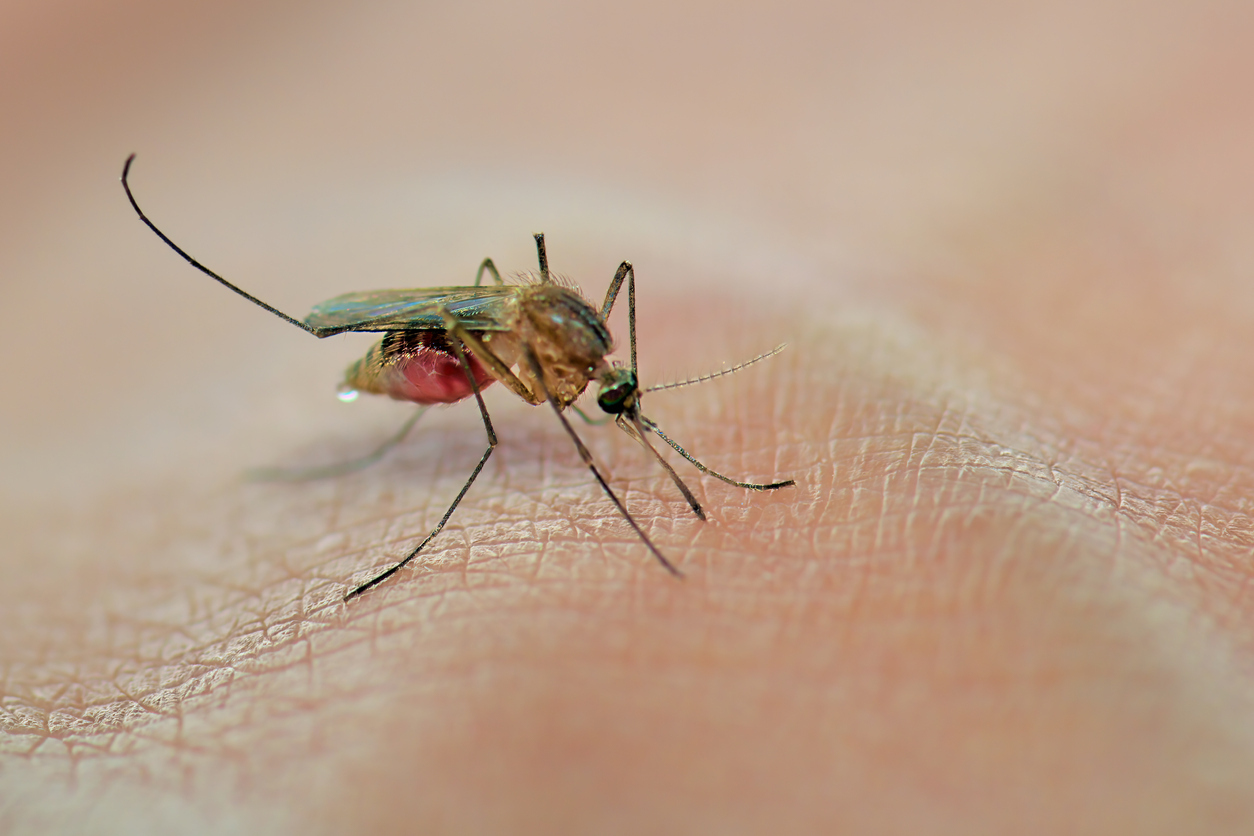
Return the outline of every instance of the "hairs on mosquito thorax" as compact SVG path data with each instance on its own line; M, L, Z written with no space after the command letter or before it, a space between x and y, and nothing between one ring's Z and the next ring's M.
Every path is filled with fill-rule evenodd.
M785 348L787 344L780 344L773 349L740 364L700 376L684 380L651 386L643 390L647 393L682 388L707 382L735 373L779 353Z
M524 286L533 286L545 283L540 273L533 271L521 271L511 274L506 278L505 283L509 285ZM569 277L550 270L548 283L578 292L583 295L581 288Z

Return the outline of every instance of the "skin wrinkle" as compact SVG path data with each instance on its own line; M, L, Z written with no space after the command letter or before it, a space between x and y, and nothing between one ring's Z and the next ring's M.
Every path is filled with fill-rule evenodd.
M791 348L715 389L674 395L657 416L715 467L796 474L802 482L788 497L746 498L708 480L693 486L719 513L713 525L684 522L684 506L616 433L591 433L632 505L692 572L682 588L657 575L550 424L506 407L494 414L510 435L429 558L387 590L345 614L334 595L371 565L384 565L436 518L482 430L452 415L370 472L315 486L240 486L221 472L266 460L334 459L333 439L368 449L375 426L329 431L296 420L268 429L276 403L309 404L291 379L219 371L221 343L202 343L170 310L203 310L150 242L132 247L129 226L90 238L104 201L55 226L88 239L118 241L93 259L45 263L23 297L51 275L109 275L111 258L140 279L83 284L85 299L117 297L113 307L56 303L71 321L45 350L121 357L88 321L143 321L187 355L136 341L139 366L120 422L180 414L162 381L202 382L256 415L204 443L190 430L166 466L188 471L117 495L91 517L57 494L24 519L25 504L4 512L17 589L0 590L0 723L29 718L37 734L0 735L2 743L43 746L35 758L1 758L0 831L23 797L65 802L48 791L67 772L100 799L152 810L156 797L245 811L235 831L646 832L660 821L689 832L1248 832L1249 796L1250 352L1242 281L1215 282L1213 247L1193 233L1237 240L1247 199L1241 141L1209 160L1195 122L1230 127L1250 76L1237 25L1208 32L1149 22L1136 6L1050 8L1058 62L1040 60L1018 28L989 26L985 8L868 15L884 27L883 41L843 41L851 27L808 27L858 72L808 89L695 37L655 43L646 14L632 32L663 61L647 72L684 80L675 47L762 89L802 89L793 106L809 114L796 155L761 153L799 134L787 106L777 120L744 119L600 74L588 86L539 84L546 54L496 74L495 49L477 50L488 96L464 80L421 101L422 121L365 125L375 101L347 57L332 51L355 100L352 143L402 136L403 154L373 146L353 155L353 176L398 182L399 160L531 159L572 179L601 171L646 189L642 203L705 194L703 181L724 190L687 208L764 220L753 246L818 257L859 238L870 251L923 262L863 280L830 260L796 286L768 260L727 274L728 295L766 284L778 319L753 319L752 331L786 329ZM234 121L211 109L213 144L175 142L179 134L150 140L184 148L200 171L236 171L242 182L282 143L291 181L327 167L277 124L249 123L244 145L231 143ZM519 125L536 89L550 90L551 120L524 132L526 147L491 145L457 155L453 132L475 111ZM54 411L108 400L117 376L85 374L75 401L20 373L15 386ZM593 87L606 113L634 113L612 141L565 105ZM951 223L954 249L977 262L952 282L926 238ZM410 54L452 62L430 27L392 26ZM673 320L649 319L658 356L690 357ZM681 277L701 271L688 226L668 239ZM305 301L305 263L285 264L273 287ZM27 418L73 452L80 424ZM491 47L536 33L473 20ZM593 230L636 258L627 238L668 223ZM326 117L298 122L302 135L347 143ZM1031 72L997 72L983 44L1016 56ZM926 44L938 67L916 67L895 38ZM288 828L260 828L255 807L283 810ZM109 164L66 166L65 180L87 182ZM772 230L777 214L805 217L794 238ZM713 10L668 10L681 32ZM1222 75L1176 53L1221 54ZM1190 192L1197 175L1228 185L1225 194ZM1158 33L1110 43L1127 22ZM99 144L133 143L137 120ZM463 189L489 216L491 189ZM681 313L705 301L657 294ZM716 241L731 262L741 255L735 235ZM68 747L49 737L50 722L72 731ZM665 145L651 146L649 126L669 125ZM713 69L703 81L739 102ZM231 108L263 109L246 89ZM1162 272L1163 251L1190 272Z
M1250 539L1247 532L1230 528L1230 521L1249 520L1249 511L1242 508L1225 509L1195 498L1169 486L1157 487L1127 479L1115 490L1110 480L1082 472L1076 473L1074 467L1068 475L1073 488L1080 493L1111 504L1126 518L1144 530L1148 530L1156 540L1188 546L1198 567L1224 574L1221 559L1231 554L1233 559L1248 549ZM1239 536L1225 536L1225 530Z
M1190 541L1196 546L1199 557L1207 552L1200 529L1204 522L1173 525L1172 514L1165 517L1148 512L1134 514L1131 507L1152 508L1165 502L1161 491L1158 498L1142 498L1116 487L1113 497L1108 491L1109 480L1077 478L1074 473L1048 466L1027 455L1018 455L1013 465L1009 467L1010 472L1035 472L1040 464L1049 475L1044 481L1055 482L1057 488L1052 499L1075 502L1059 495L1056 491L1065 491L1082 498L1098 500L1137 524L1140 529L1149 528L1155 538L1167 537L1181 542ZM968 454L964 457L967 467L982 459L986 463L993 457ZM958 443L985 442L972 438L958 439ZM1199 507L1196 519L1205 521L1205 512ZM932 436L930 451L939 439L939 432ZM1138 490L1149 493L1145 485L1135 485ZM1177 501L1181 507L1188 503L1181 497Z
M1029 440L1018 434L1010 439L1012 446L1027 446L1045 449L1053 448L1053 455L1074 463L1070 469L1063 468L1062 472L1070 477L1069 486L1083 494L1091 495L1114 504L1140 525L1150 525L1163 529L1162 536L1167 536L1174 531L1178 537L1182 529L1190 532L1187 536L1195 538L1197 526L1190 513L1188 522L1183 525L1174 524L1172 519L1184 503L1183 486L1174 491L1167 486L1156 487L1143 481L1135 481L1125 475L1119 483L1113 482L1110 470L1092 467L1084 463L1082 454L1080 458L1064 453L1069 449L1074 449L1076 443L1059 444L1038 431L1036 440ZM1224 511L1203 500L1202 505L1203 513L1222 514L1237 519L1248 518L1249 509L1239 507L1230 511ZM1135 461L1144 459L1144 453L1133 452L1132 448L1124 444L1125 457ZM1237 470L1227 476L1227 483L1235 482ZM1210 492L1222 490L1203 483L1203 488ZM1157 510L1168 503L1174 503L1174 509ZM1180 461L1191 464L1198 460L1191 457ZM1223 523L1214 523L1213 528L1220 531L1223 527ZM1081 446L1093 447L1091 443L1080 441ZM1123 482L1127 482L1128 490L1124 490Z

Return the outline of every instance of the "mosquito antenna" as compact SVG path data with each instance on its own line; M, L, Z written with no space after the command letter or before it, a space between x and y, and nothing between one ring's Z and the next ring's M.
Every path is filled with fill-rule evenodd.
M539 389L549 403L578 450L580 456L604 491L616 508L665 569L675 576L682 578L684 574L668 560L652 542L613 491L596 466L591 454L563 413L561 408L548 392L543 380L543 370L533 348L529 344L526 348L526 356Z
M703 509L691 491L674 469L657 451L649 441L643 427L636 416L628 418L626 413L620 413L616 421L617 425L626 433L640 443L652 455L668 474L689 504L696 516L703 521L707 519Z
M686 380L651 386L643 391L648 392L655 392L682 388L703 383L738 372L750 366L779 353L785 348L787 344L780 344L772 350L737 365L722 370Z
M156 226L142 211L131 190L128 179L130 168L137 154L131 154L125 162L121 179L127 198L140 220L146 225L167 245L181 256L195 268L244 298L293 325L320 338L341 332L346 329L338 328L321 329L312 327L268 304L240 288L200 263L175 243Z
M795 480L790 480L763 484L738 481L710 469L690 454L681 446L664 433L658 425L650 419L642 415L641 420L644 426L656 434L675 450L703 473L714 477L729 484L750 490L758 491L773 490L784 487L795 485Z
M544 238L544 233L538 233L533 235L537 247L539 264L541 273L541 282L547 284L551 282Z

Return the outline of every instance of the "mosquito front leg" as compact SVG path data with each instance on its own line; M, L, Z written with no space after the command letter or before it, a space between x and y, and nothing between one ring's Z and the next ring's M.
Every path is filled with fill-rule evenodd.
M651 444L643 427L634 412L629 419L628 413L620 413L616 421L617 425L626 433L637 441L651 454L661 467L665 470L690 506L695 515L704 522L707 518L701 505L687 485L673 468L657 451Z
M670 562L653 543L630 514L599 471L591 454L563 413L562 408L544 389L542 369L539 361L531 347L527 346L526 352L528 362L545 398L549 402L562 425L574 443L581 458L616 508L665 569L677 577L683 577L683 573Z
M787 480L765 484L744 482L733 479L715 471L706 466L686 451L683 447L666 435L656 423L644 416L639 416L643 426L656 434L701 472L714 477L729 484L746 489L756 491L774 490L795 485L795 480Z
M488 346L479 336L451 317L445 322L449 335L462 342L469 347L476 358L491 370L493 377L531 405L537 405L543 402L544 398L534 393L514 373Z

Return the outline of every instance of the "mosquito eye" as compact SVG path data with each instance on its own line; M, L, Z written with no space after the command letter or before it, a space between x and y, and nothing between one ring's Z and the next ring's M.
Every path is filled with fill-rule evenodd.
M620 414L627 408L635 393L636 386L634 381L624 381L603 388L598 396L598 405L604 412L612 414Z

